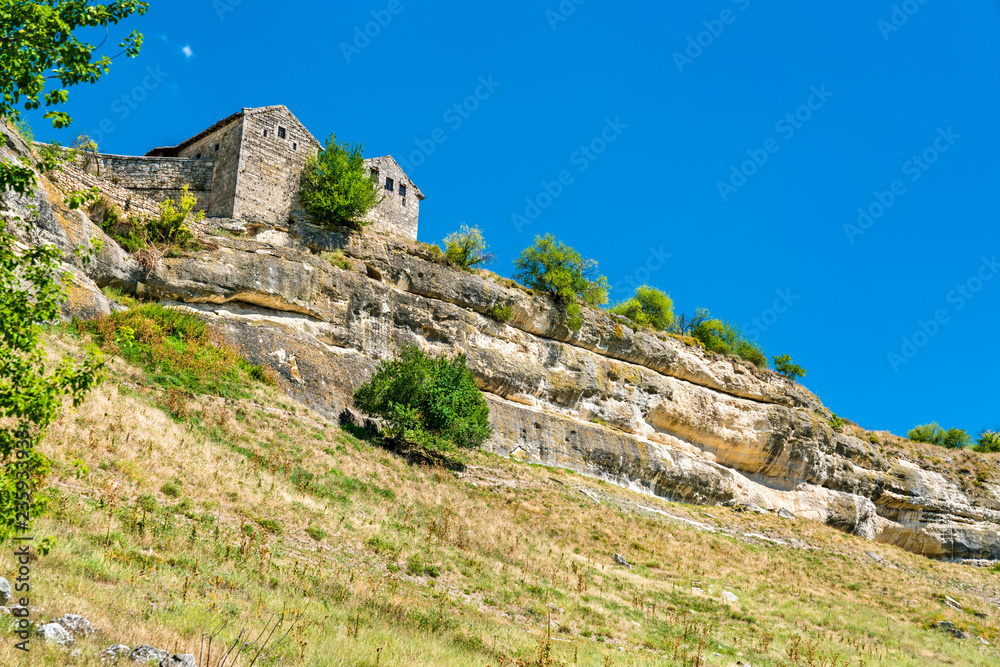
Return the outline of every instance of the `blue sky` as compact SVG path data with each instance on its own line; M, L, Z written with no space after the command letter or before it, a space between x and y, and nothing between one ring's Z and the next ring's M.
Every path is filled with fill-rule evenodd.
M178 142L241 108L285 103L317 136L364 143L368 156L391 154L407 164L424 194L419 238L434 243L464 222L481 226L498 258L492 269L509 276L513 259L536 235L550 232L600 263L616 301L629 296L629 281L647 282L670 293L679 312L709 307L713 314L755 330L768 355L788 353L809 371L804 382L836 412L865 426L901 433L928 420L973 431L999 424L997 382L1000 360L993 347L1000 325L998 205L1000 5L996 0L819 3L712 0L660 4L565 0L430 4L404 0L274 3L256 0L152 0L150 13L133 23L147 35L140 58L118 62L98 85L72 89L67 110L74 116L73 133L88 132L106 152L131 154ZM39 139L70 141L70 133L47 130L37 114L30 117Z

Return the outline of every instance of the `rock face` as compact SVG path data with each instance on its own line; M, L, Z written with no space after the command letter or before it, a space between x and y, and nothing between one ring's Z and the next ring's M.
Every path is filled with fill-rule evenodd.
M839 529L935 558L1000 558L1000 501L970 498L940 475L882 453L876 446L833 430L826 424L830 414L815 395L773 373L760 371L739 360L708 355L680 340L633 331L621 320L585 308L583 328L573 333L551 301L493 277L469 274L438 265L426 250L375 236L344 237L302 225L286 232L268 231L265 241L213 237L219 249L160 261L148 274L104 236L105 251L91 266L78 268L97 303L102 298L95 286L114 285L202 313L253 361L274 367L285 390L317 411L334 418L378 363L409 342L436 353L464 353L489 401L495 434L487 447L500 455L576 470L646 493L693 503L737 502L827 523ZM43 187L27 242L53 242L65 249L103 234L83 217L61 209ZM320 252L341 249L352 269L335 268ZM486 316L495 306L509 306L514 316L505 324Z

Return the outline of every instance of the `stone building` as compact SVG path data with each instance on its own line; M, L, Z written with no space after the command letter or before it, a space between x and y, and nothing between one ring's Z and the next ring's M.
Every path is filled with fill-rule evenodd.
M177 199L185 183L207 216L276 224L283 224L302 216L298 195L302 170L307 158L321 149L322 145L284 105L256 108L245 108L175 146L155 148L142 157L99 154L87 169L135 193L154 200ZM424 197L391 156L367 159L366 164L376 175L384 200L367 216L376 232L416 241L420 202Z

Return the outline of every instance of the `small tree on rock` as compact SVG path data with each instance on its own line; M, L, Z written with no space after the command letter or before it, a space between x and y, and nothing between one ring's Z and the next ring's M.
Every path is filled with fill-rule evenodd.
M669 296L660 290L646 285L641 285L631 298L612 307L609 312L627 317L638 326L648 326L660 332L669 329L673 322L673 302Z
M369 172L364 165L363 146L338 143L332 134L328 139L325 149L307 159L303 170L300 197L304 210L316 224L328 228L344 228L359 230L368 223L364 218L382 199L374 172Z
M788 354L773 357L773 361L774 367L777 372L793 382L806 375L805 369L793 363L792 358Z
M524 250L515 261L515 278L527 286L549 295L560 307L564 308L568 317L567 325L576 332L582 325L582 312L578 299L597 306L607 303L608 284L606 277L597 275L597 260L585 259L576 251L548 234L543 237L536 237L534 245Z
M484 240L481 230L475 226L471 228L463 224L459 231L449 235L444 239L445 247L445 256L449 263L464 270L483 264L487 264L493 261L494 255L488 252L488 247Z

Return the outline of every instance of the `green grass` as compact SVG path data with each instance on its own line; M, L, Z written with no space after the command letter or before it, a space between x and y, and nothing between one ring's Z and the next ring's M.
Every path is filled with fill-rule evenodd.
M113 642L154 645L179 653L198 653L202 635L230 622L221 636L231 640L245 613L256 632L270 614L299 622L263 664L326 667L330 665L480 667L505 665L670 666L751 664L762 667L996 665L997 649L953 637L931 626L941 619L995 643L1000 637L992 600L1000 599L1000 572L937 562L811 523L672 503L579 476L470 451L463 469L412 461L359 440L260 383L248 383L246 397L223 401L210 394L186 394L182 418L166 408L171 388L144 382L148 367L111 356L108 379L75 413L66 413L50 430L42 448L52 461L50 513L36 525L36 536L57 538L57 548L33 561L32 595L46 618L80 612L101 629L101 636L79 642L86 655L73 664L97 667L95 654ZM33 643L33 666L66 665L65 652ZM61 352L83 349L70 330L54 330L47 338ZM0 545L0 576L16 577L11 544ZM643 506L715 526L715 533L639 508ZM11 641L0 641L0 664L21 664ZM943 594L961 601L962 612L944 605ZM751 532L786 541L784 545L746 536ZM614 564L616 552L635 566L632 570ZM874 562L865 551L880 554L893 568ZM731 605L720 598L726 589L740 598Z

